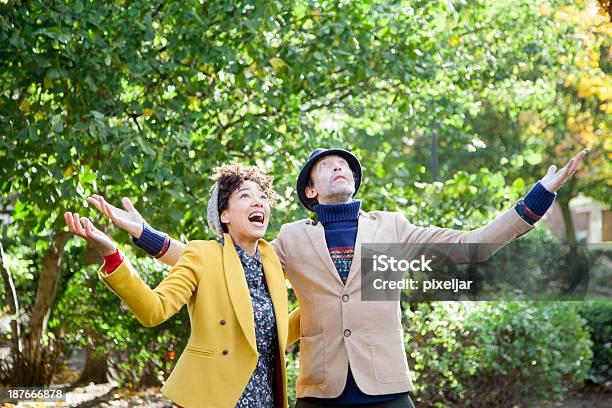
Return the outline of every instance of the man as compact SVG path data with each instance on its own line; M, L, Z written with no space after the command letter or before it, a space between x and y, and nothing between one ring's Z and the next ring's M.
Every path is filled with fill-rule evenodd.
M469 243L506 244L534 228L533 224L543 215L553 202L557 191L574 173L588 150L583 150L558 171L552 165L546 174L514 208L506 211L482 228L466 232L436 227L417 227L409 223L401 212L361 211L360 201L353 199L361 184L361 164L354 155L343 149L316 149L301 170L297 182L298 197L304 206L317 214L318 221L302 220L283 225L277 238L271 243L276 250L286 275L295 291L300 307L300 372L297 382L298 407L358 406L384 408L413 406L408 394L413 388L405 354L399 302L361 302L361 243ZM87 199L134 236L134 242L165 263L173 266L183 245L148 226L125 197L127 212L108 205L101 196Z

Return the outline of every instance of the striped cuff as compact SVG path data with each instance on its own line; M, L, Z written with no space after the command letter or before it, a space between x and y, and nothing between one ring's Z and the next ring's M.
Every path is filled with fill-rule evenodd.
M150 255L156 258L158 258L164 255L170 246L170 239L168 235L152 228L147 224L143 222L143 230L140 238L132 237L132 242L137 246L146 251Z
M520 217L524 219L525 221L531 225L535 224L541 217L537 216L534 217L527 214L525 210L527 209L523 201L524 200L520 200L516 203L515 208L516 212L518 213ZM531 215L536 215L532 213L531 211Z
M557 193L551 193L539 182L534 185L534 186L528 193L524 199L518 201L515 206L515 209L520 216L527 222L532 225L539 220L540 220L553 203Z
M523 201L526 207L532 212L538 216L543 216L553 203L556 197L556 193L551 193L538 181L530 191L528 192Z

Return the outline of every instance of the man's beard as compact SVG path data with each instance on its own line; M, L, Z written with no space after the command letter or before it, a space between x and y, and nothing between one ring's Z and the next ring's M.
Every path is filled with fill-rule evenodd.
M328 201L332 204L341 204L346 203L350 201L354 193L354 189L347 185L345 186L334 188L329 193L328 197Z

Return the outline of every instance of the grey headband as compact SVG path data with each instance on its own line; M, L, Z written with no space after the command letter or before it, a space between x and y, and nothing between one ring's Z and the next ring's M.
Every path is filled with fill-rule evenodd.
M221 222L220 217L218 205L219 188L218 183L215 183L212 190L211 196L208 203L207 212L207 216L208 224L211 230L218 236L223 236L224 233Z

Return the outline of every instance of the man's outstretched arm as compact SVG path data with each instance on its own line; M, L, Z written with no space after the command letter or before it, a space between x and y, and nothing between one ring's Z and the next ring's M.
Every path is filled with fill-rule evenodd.
M473 231L459 231L447 228L431 227L417 227L408 222L400 212L397 223L399 242L429 244L441 243L456 244L492 244L483 247L483 255L485 259L504 245L532 229L535 222L540 219L552 204L556 196L556 192L576 171L580 163L589 149L584 149L573 158L562 168L557 171L557 167L553 165L549 167L547 174L532 188L528 194L511 209L506 211L484 226Z

